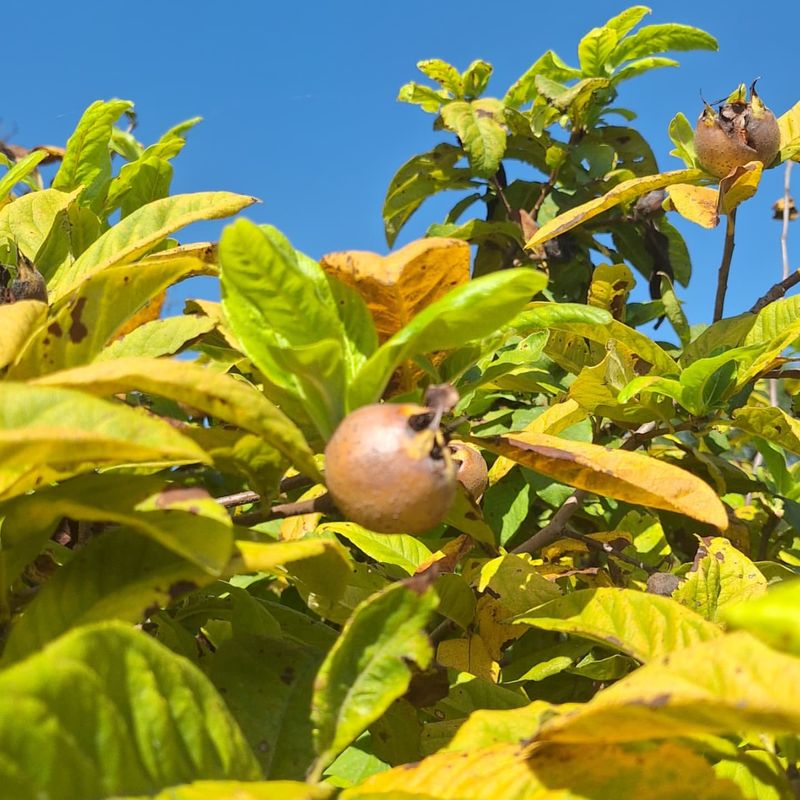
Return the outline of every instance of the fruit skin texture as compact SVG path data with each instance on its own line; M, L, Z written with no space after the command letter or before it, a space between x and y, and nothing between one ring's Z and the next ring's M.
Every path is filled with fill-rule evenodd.
M457 480L464 486L471 497L477 501L483 496L488 484L488 468L481 454L472 446L459 442L450 442L449 447L453 459L456 463L457 468Z
M440 430L423 427L435 414L430 408L411 404L373 404L356 409L342 421L325 447L326 483L335 503L345 517L374 532L420 534L443 521L455 497L456 485L456 468Z
M707 104L697 122L694 143L700 165L709 173L722 179L738 166L743 166L752 161L760 161L766 166L770 166L780 150L780 131L774 114L766 107L751 85L751 98L748 103L745 99L745 90L743 84L728 99L727 103L721 106L717 112Z

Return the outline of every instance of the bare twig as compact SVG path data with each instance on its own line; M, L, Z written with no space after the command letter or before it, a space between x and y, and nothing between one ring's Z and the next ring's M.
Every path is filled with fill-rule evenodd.
M796 270L781 281L772 286L750 309L750 313L757 313L772 302L779 299L784 296L789 289L800 283L800 270Z
M565 537L579 541L585 544L588 548L597 550L603 552L608 555L613 556L622 561L649 573L658 571L658 567L651 567L636 559L614 548L610 543L598 541L590 536L570 530L565 532Z
M793 163L792 159L788 159L785 164L784 183L784 191L782 215L781 249L783 272L783 279L788 278L790 272L788 250L788 235L791 207L792 203L790 193L791 171Z
M735 244L735 223L736 209L732 209L726 218L726 223L725 240L722 259L719 269L713 321L717 323L723 316L725 297L727 289L730 267Z
M314 513L329 513L336 510L330 495L326 493L318 497L292 503L280 504L261 510L235 516L232 520L237 524L245 527L263 522Z
M244 491L216 498L217 503L227 508L231 508L258 502L262 499L258 493L251 491ZM281 480L279 486L279 492L282 494L297 489L308 487L313 485L313 481L305 475L299 474Z
M784 378L795 379L800 379L800 370L796 369L779 369L777 370L773 370L763 373L762 378L767 379L780 379Z

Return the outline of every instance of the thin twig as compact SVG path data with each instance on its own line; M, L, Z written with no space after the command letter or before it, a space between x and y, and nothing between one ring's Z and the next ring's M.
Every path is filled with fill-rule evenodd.
M326 493L318 497L296 502L276 505L269 508L234 516L233 521L238 525L246 527L263 522L314 513L329 513L336 510L330 495Z
M603 552L607 555L613 556L622 561L649 573L658 571L658 567L650 567L641 561L615 549L610 543L598 541L590 536L574 531L570 530L565 532L565 538L572 539L582 542L589 548Z
M800 370L796 369L785 369L779 370L771 370L764 373L760 376L765 379L781 379L785 378L794 379L800 379Z
M789 289L800 283L800 270L796 270L781 281L772 286L750 309L750 313L757 313L772 302L779 299L784 296Z
M791 171L793 163L792 159L788 159L785 166L784 181L784 192L782 216L781 251L782 256L783 278L786 279L790 273L788 250L788 235L791 205L792 205L790 191Z
M717 323L723 316L725 297L727 289L730 267L735 244L735 223L736 209L732 209L727 217L724 246L722 260L719 269L713 321Z
M262 499L258 493L251 491L244 491L216 498L217 503L227 508L231 508L258 502ZM279 486L279 492L283 494L293 490L307 487L313 485L313 481L305 475L299 474L298 475L290 476L281 480Z

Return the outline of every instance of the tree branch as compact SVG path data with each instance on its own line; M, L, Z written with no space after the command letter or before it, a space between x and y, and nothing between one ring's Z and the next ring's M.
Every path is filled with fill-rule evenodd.
M263 522L314 513L328 513L335 512L336 508L330 495L326 493L318 497L296 502L276 505L270 508L239 515L233 517L234 523L246 527Z
M732 257L735 244L735 223L736 209L734 209L726 216L726 223L725 240L722 259L719 269L716 295L713 322L719 321L723 315L725 298Z
M756 302L750 309L750 313L757 313L772 302L779 299L784 296L789 289L800 283L800 269L789 275L783 280L774 285L760 298Z
M225 507L230 508L259 502L262 498L258 493L251 491L245 491L215 498L216 502ZM281 479L278 492L282 494L293 490L308 487L313 485L313 481L305 475L300 474Z

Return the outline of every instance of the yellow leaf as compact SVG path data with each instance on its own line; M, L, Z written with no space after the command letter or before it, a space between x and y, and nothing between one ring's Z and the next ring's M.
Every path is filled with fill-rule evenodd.
M323 256L320 263L327 272L358 291L366 301L375 323L380 342L384 342L409 323L414 316L455 287L468 282L470 269L470 252L468 243L457 239L433 237L415 241L385 257L372 252L352 251L333 253Z
M737 166L732 173L720 181L720 211L725 214L729 214L740 204L755 195L763 172L763 163L759 161L754 161L742 166Z
M719 192L715 189L687 184L676 184L669 187L667 191L673 207L683 217L705 228L711 229L717 226L719 222L718 204L719 200Z
M548 408L522 430L533 433L543 433L555 435L586 418L587 414L573 399L567 399ZM488 473L488 480L490 486L495 484L513 468L515 461L501 456L497 458Z
M683 169L641 178L634 178L620 183L604 195L575 207L546 222L526 244L526 248L531 249L572 229L611 208L634 199L652 190L664 188L673 184L690 182L706 177L704 171L697 169Z
M21 351L28 340L44 319L47 309L46 304L35 300L22 300L17 302L0 306L0 370L13 362Z
M791 147L800 145L800 101L777 119L780 132L780 144L781 150L780 157L782 161L787 157L787 153ZM800 149L790 156L795 161L800 160Z
M292 541L302 539L316 529L323 515L318 512L285 518L280 524L280 540L285 541ZM302 494L298 499L305 500L318 498L327 491L325 485L317 484Z
M436 659L440 665L462 672L466 672L496 684L499 673L499 665L491 657L481 637L473 634L469 638L448 640L443 641L438 645Z
M732 733L746 731L781 733L800 733L800 706L794 701L800 681L800 659L777 652L747 633L738 632L674 652L643 666L598 694L581 708L547 722L536 737L538 741L579 742L625 742L712 733Z
M504 744L468 751L446 751L435 754L416 764L407 764L369 777L362 784L343 791L340 800L374 800L419 796L433 800L585 800L688 800L733 800L740 796L737 786L727 780L717 778L707 761L685 746L669 743L646 750L628 750L623 747L596 745L541 747L529 754L518 744Z
M676 512L724 530L728 524L726 511L715 491L699 478L684 470L641 454L619 450L612 450L597 445L571 441L544 434L523 432L501 436L470 439L477 445L563 483L597 494L636 504Z
M629 293L635 286L636 282L630 268L623 264L600 264L594 271L588 295L587 304L591 306L602 308L609 311L615 319L625 322L625 306Z

